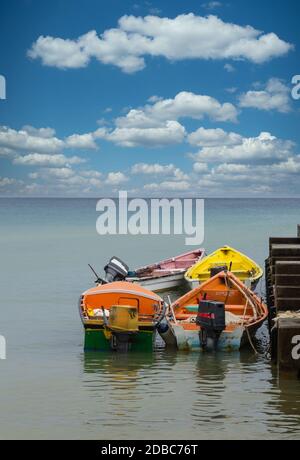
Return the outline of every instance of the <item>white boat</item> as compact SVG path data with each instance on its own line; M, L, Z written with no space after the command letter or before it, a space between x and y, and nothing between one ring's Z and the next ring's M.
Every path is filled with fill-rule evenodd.
M154 292L158 292L175 289L182 286L186 283L184 276L186 271L205 256L205 249L200 248L165 260L139 268L126 278L126 280L135 283L137 283Z
M216 275L175 301L170 307L164 322L159 325L158 331L168 347L173 347L183 351L204 349L209 350L237 351L247 344L253 346L253 338L257 330L267 318L268 314L267 308L263 301L232 273L225 271Z

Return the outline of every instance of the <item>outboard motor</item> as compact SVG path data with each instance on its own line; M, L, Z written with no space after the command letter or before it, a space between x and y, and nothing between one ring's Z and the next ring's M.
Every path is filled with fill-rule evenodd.
M222 271L227 271L228 269L229 268L225 265L226 266L216 266L211 268L210 270L210 274L211 278L218 274L219 273L224 272Z
M108 264L104 267L105 274L105 281L108 283L115 281L124 281L128 274L129 268L123 261L118 258L114 256L110 260Z
M226 326L225 315L225 304L221 302L203 300L199 302L198 314L196 320L196 324L200 326L201 328L199 335L200 335L200 341L203 349L206 349L208 345L208 340L212 341L214 350L216 350L221 333L225 330Z

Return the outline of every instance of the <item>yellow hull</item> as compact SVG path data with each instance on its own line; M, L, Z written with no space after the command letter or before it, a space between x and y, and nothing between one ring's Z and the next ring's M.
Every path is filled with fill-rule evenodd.
M208 280L211 276L211 269L220 266L225 266L239 279L243 282L248 283L252 285L256 284L263 275L263 269L248 257L240 252L228 246L224 246L206 257L197 263L188 270L185 275L186 280L194 287L196 283L202 283Z

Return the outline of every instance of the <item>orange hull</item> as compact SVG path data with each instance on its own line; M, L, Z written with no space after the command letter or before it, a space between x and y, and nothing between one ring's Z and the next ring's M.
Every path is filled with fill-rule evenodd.
M103 320L102 307L109 313L110 308L115 305L124 305L137 307L138 311L139 326L150 326L154 325L155 318L162 311L163 305L163 300L157 295L138 285L123 281L119 281L97 286L88 290L81 295L80 302L80 316L85 327L95 327L103 328L104 322Z

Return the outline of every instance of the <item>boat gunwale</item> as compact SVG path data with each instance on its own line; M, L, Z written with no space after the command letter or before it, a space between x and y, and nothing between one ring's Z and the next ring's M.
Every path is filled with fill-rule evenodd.
M190 282L193 281L197 281L201 282L200 277L196 278L191 278L193 277L189 276L189 272L197 265L205 262L210 258L214 256L219 252L226 250L233 252L233 253L238 255L247 260L257 269L257 273L252 276L248 276L245 280L249 280L253 282L257 281L262 278L263 274L263 268L247 255L236 249L228 245L224 245L206 256L201 260L197 262L186 271L185 277L186 281ZM206 279L205 281L202 282L206 282Z
M161 261L150 264L140 267L135 270L138 274L139 271L144 271L147 269L151 270L160 265L165 263L172 262L183 257L184 256L186 256L194 254L199 253L199 258L195 257L195 262L188 268L183 268L184 273L185 272L194 265L195 265L195 263L199 262L205 258L205 248L200 248L198 249L189 251L176 256L161 260Z
M186 271L186 269L178 269L176 270L178 271L174 272L169 271L168 273L164 273L160 275L154 276L149 275L149 276L142 277L138 277L126 278L127 281L132 282L140 282L153 280L157 280L178 275L184 275L184 274Z
M163 302L163 299L159 296L154 293L153 292L153 296L142 291L138 291L126 289L113 289L93 291L92 290L96 288L91 288L91 290L90 290L85 291L82 295L82 301L86 297L90 295L113 294L111 293L127 294L134 295L152 300L158 301L159 302ZM131 284L134 285L134 283Z

